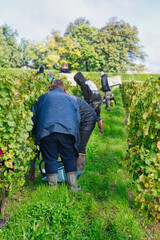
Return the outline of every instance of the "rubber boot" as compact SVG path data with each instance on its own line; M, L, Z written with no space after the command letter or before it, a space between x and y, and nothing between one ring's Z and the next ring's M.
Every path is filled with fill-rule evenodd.
M100 120L96 123L98 123L99 131L101 135L104 135L104 127L103 122L104 121Z
M79 156L77 160L77 170L84 171L86 162L86 154L80 153L79 152Z
M108 111L110 111L110 100L106 100L106 108L104 108Z
M50 186L54 186L56 189L57 185L57 173L55 174L47 174L47 177L48 183Z
M78 191L77 186L77 171L73 172L70 172L66 173L67 177L68 185L70 189L74 191Z

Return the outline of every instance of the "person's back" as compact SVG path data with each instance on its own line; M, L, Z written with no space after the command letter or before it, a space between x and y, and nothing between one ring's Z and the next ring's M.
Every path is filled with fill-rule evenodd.
M75 74L74 78L77 83L81 86L81 91L82 89L83 96L86 102L90 103L94 101L101 101L101 96L96 85L90 80L85 79L85 78L81 72L77 72L79 73Z
M65 87L61 79L56 79L50 88L50 92L47 93L41 96L36 103L32 106L33 115L32 119L34 123L36 131L36 144L40 145L40 150L42 154L42 157L45 163L45 169L49 186L57 185L57 178L58 166L57 162L59 154L64 165L66 176L67 174L67 180L70 188L75 191L77 190L76 182L77 180L77 160L80 144L80 135L79 131L80 119L80 113L79 109L78 104L65 93Z
M93 129L94 126L96 122L97 117L95 111L93 109L87 102L80 98L76 96L70 95L78 104L80 110L81 118L80 126L80 130L89 130Z
M111 89L108 82L108 76L106 73L105 75L103 71L101 73L100 71L101 81L102 88L100 89L104 92L111 91Z
M60 89L57 88L41 96L38 101L38 105L37 118L38 118L37 125L37 130L38 132L36 133L38 141L42 138L49 135L50 133L55 132L60 132L66 134L70 134L75 136L77 134L78 128L76 120L76 114L74 106L76 106L75 102L70 100L70 98Z
M100 72L101 80L102 87L103 88L99 89L105 93L106 104L106 108L104 108L108 111L110 111L110 103L111 91L111 87L109 85L108 80L108 76L106 74L105 75L103 71Z
M62 68L61 68L59 73L67 73L65 74L71 73L68 69Z
M97 116L94 110L93 109L87 102L80 98L76 96L70 95L78 104L80 111L81 116L80 129L80 145L79 156L77 160L77 169L80 170L84 171L86 162L86 146L88 142L92 132L95 126L97 118Z
M68 70L68 64L67 63L63 63L62 67L61 68L59 73L70 73L72 72Z
M104 129L103 122L100 116L101 108L102 99L97 87L92 81L85 79L85 78L81 72L78 72L74 77L75 81L81 86L82 93L85 101L89 103L91 107L95 110L97 117L97 121L100 133L103 135L104 135Z

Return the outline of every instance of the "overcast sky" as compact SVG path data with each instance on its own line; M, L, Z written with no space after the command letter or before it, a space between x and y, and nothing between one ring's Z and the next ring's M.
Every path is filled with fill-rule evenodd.
M110 18L115 17L119 20L123 20L132 26L136 26L139 32L138 36L140 40L140 45L144 45L143 51L148 55L146 58L145 64L152 73L160 73L160 0L0 0L0 26L6 24L10 26L14 31L17 30L19 39L23 38L31 40L40 41L49 36L52 30L57 30L63 35L69 23L80 17L84 17L89 20L92 26L99 28L101 28L106 25Z

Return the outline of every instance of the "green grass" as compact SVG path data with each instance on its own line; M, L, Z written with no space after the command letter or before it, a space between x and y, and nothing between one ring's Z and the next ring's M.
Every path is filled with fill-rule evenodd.
M160 74L148 73L136 73L132 74L124 73L105 73L110 77L111 77L119 75L122 77L122 81L144 81L148 79L158 79L160 76ZM0 74L1 72L12 73L17 73L21 74L22 73L36 73L38 69L30 69L12 68L0 68ZM99 75L99 72L82 72L86 78L91 80L93 81L99 86L100 81L101 79ZM44 72L47 75L48 70L49 70L56 75L59 73L59 70L50 69L45 69ZM71 72L79 72L75 70Z
M41 180L43 176L37 173L36 183L33 185L26 184L23 189L10 197L6 213L10 217L10 221L0 231L0 239L17 240L21 239L48 240L52 239L59 240L67 239L76 240L85 240L83 239L94 240L112 239L119 240L132 239L136 240L151 239L158 240L158 233L154 234L154 238L151 238L153 234L152 230L146 229L146 226L155 226L148 223L150 221L140 213L134 203L135 188L131 178L125 169L124 159L127 148L127 137L124 124L125 118L125 112L118 87L115 87L113 91L118 104L111 108L111 112L106 112L102 104L102 112L101 116L104 122L104 136L99 134L97 124L94 130L87 146L87 159L85 171L82 177L78 180L78 185L82 186L82 192L76 193L69 191L67 187L63 184L59 185L57 189L52 188ZM148 224L145 223L146 219Z

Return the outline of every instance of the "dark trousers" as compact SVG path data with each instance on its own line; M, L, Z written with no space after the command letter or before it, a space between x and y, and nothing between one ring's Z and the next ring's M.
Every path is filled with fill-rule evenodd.
M57 161L58 159L58 155L60 154L62 162L63 162L65 170L66 173L70 172L77 171L77 159L78 155L76 150L74 146L75 142L75 138L71 135L69 135L58 133L52 133L52 134L48 136L41 139L40 144L40 148L45 165L46 174L53 174L58 172L58 165Z
M86 153L86 146L90 137L91 134L93 130L85 131L87 130L80 130L80 148L79 153L87 154Z
M97 121L98 121L102 120L100 116L101 108L102 101L93 101L95 102L91 102L90 105L94 110L96 113L97 117Z

